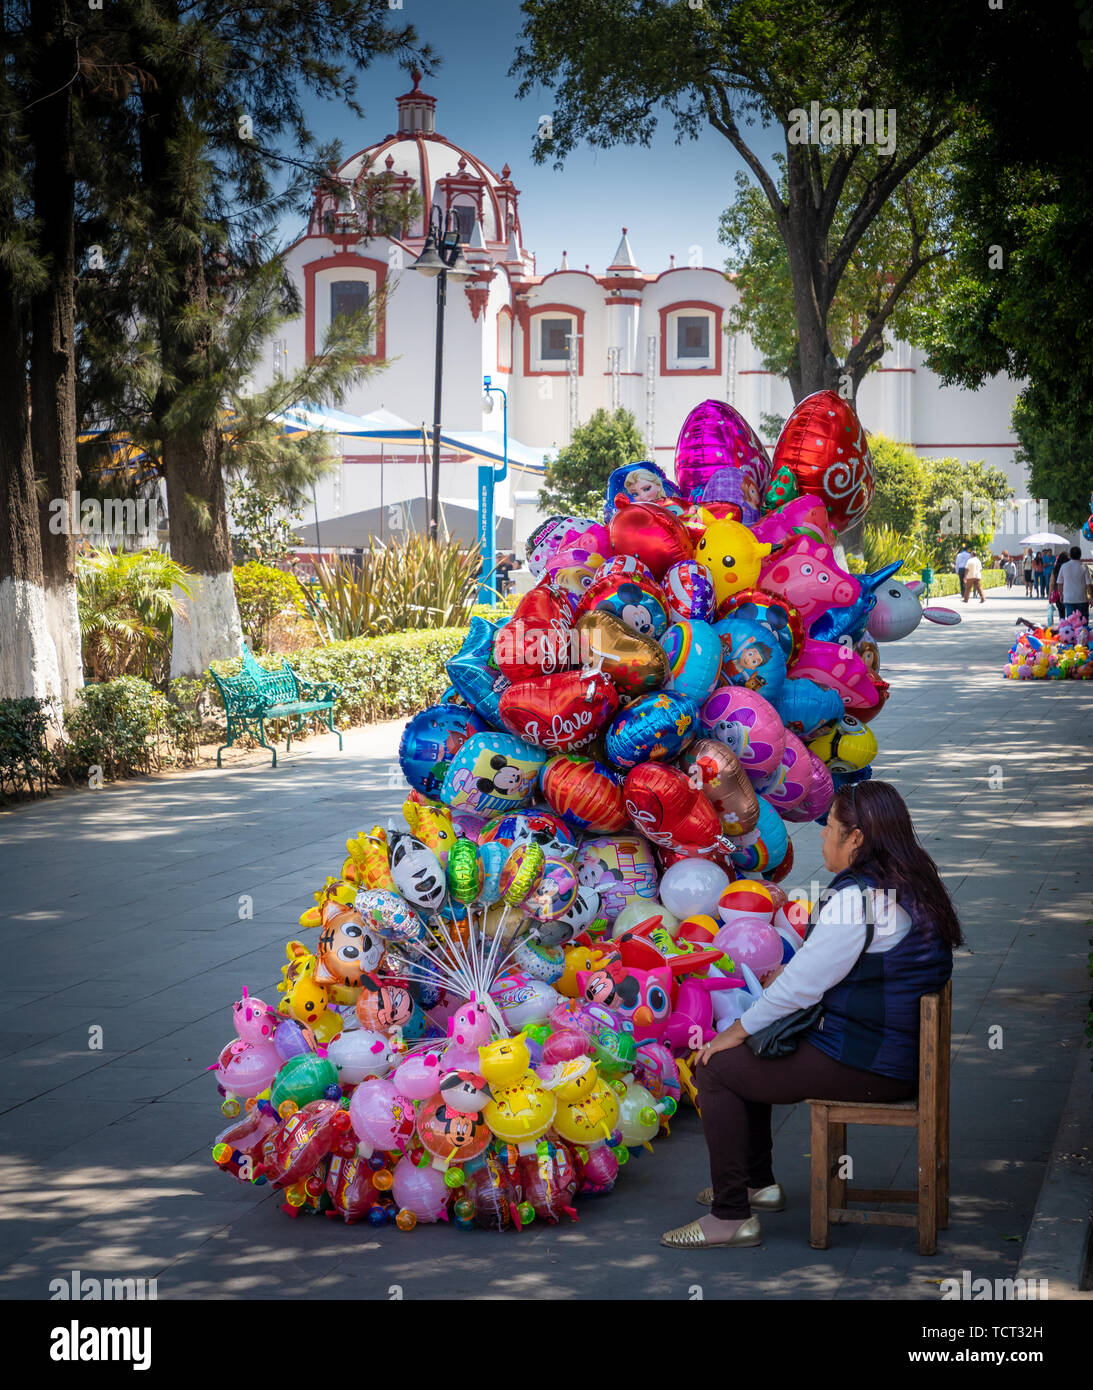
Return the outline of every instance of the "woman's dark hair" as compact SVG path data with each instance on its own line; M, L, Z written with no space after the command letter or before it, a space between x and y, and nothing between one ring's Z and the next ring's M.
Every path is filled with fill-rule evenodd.
M864 841L852 860L852 867L875 876L879 887L895 889L897 901L913 902L950 948L963 945L963 934L956 910L933 861L916 836L907 806L894 786L886 782L870 780L863 783L844 785L837 791L831 808L840 824L848 830L858 828Z

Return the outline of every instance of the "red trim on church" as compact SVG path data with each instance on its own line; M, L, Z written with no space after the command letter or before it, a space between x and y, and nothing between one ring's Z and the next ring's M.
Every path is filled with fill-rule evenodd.
M518 314L523 330L523 360L525 377L550 376L565 376L569 374L565 368L558 370L543 369L534 371L531 366L531 346L534 318L545 313L555 313L568 315L576 320L576 331L579 336L578 359L578 375L584 375L584 352L585 348L584 333L585 310L572 305L556 303L527 306L523 315Z
M665 376L720 376L722 369L722 327L723 307L714 303L705 301L679 301L660 308L660 375ZM714 318L713 328L716 342L715 363L713 367L696 368L668 367L667 324L669 314L688 309L697 309L711 312Z
M376 277L373 298L378 297L383 290L388 271L387 262L367 258L345 251L309 263L303 267L305 287L305 352L307 360L312 360L316 354L316 282L318 273L343 268L363 269L374 273ZM386 329L385 314L381 311L375 326L375 353L361 358L361 363L375 363L383 361L386 355Z
M511 375L513 358L513 329L515 317L511 308L507 305L503 305L498 313L496 322L497 338L496 364L498 373ZM508 331L508 366L502 365L502 331Z

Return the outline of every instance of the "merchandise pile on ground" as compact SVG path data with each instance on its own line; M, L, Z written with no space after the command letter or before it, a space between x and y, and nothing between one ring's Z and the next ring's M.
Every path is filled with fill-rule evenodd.
M409 785L404 828L376 827L347 841L348 857L300 920L319 936L288 943L278 1008L244 993L233 1009L236 1035L214 1066L230 1125L216 1138L213 1159L239 1180L281 1188L287 1212L314 1211L409 1230L420 1220L498 1229L577 1217L577 1197L610 1192L622 1166L667 1131L678 1102L694 1096L689 1063L696 1048L740 1015L761 992L760 978L799 949L810 910L779 887L793 867L787 824L824 818L838 784L868 778L878 746L871 725L890 693L880 674L879 644L906 636L923 620L960 621L947 609L923 609L914 585L893 578L900 565L856 577L836 563L836 534L863 516L874 494L873 466L860 422L841 397L823 391L797 405L771 457L732 406L707 400L689 414L677 446L674 482L653 463L634 462L611 475L602 519L552 517L528 541L528 565L538 581L505 624L474 618L465 646L448 665L451 690L407 722L399 757Z

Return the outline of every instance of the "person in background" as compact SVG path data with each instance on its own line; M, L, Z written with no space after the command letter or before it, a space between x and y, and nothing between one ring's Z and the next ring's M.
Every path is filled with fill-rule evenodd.
M511 573L516 567L514 554L510 552L501 552L495 568L496 580L496 587L500 595L504 597L512 591Z
M1033 597L1033 576L1032 567L1033 553L1030 546L1025 552L1022 560L1023 570L1023 576L1025 587L1025 597L1029 598Z
M1018 572L1017 566L1015 562L1012 558L1006 558L1004 568L1007 591L1012 590L1016 581Z
M981 603L985 603L985 598L982 587L982 563L977 554L973 552L968 557L965 569L965 587L963 602L967 603L971 594L977 593Z
M1052 604L1056 607L1060 622L1065 615L1063 598L1060 577L1060 571L1069 558L1067 549L1063 546L1055 558L1051 571L1050 578L1049 597ZM1045 561L1045 571L1047 566Z
M1087 597L1087 570L1081 559L1081 548L1073 545L1069 551L1069 555L1058 571L1058 582L1061 593L1061 599L1064 610L1063 617L1075 612L1079 612L1088 624L1089 614L1089 603Z
M1041 551L1037 550L1033 555L1032 566L1034 597L1045 597L1044 586L1044 563Z
M955 558L955 568L960 588L961 595L965 595L965 569L969 556L969 551L963 546Z

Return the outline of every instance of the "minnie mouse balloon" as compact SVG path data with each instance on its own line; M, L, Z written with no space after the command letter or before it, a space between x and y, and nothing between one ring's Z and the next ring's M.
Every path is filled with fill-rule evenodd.
M821 391L807 397L797 405L786 422L774 450L774 468L787 466L793 474L799 493L815 496L823 502L835 531L843 531L861 519L871 505L875 488L875 471L862 426L852 407L834 391Z
M707 400L691 410L684 422L677 440L675 459L676 478L683 495L696 500L702 497L706 483L717 470L730 466L751 473L761 487L770 479L771 463L764 447L747 421L733 407L722 401Z
M695 546L687 529L675 515L658 505L630 503L621 493L616 500L617 509L609 525L612 548L616 554L633 555L644 563L658 581L674 564L693 559Z
M533 531L526 542L525 551L527 567L537 581L545 574L548 563L557 551L575 542L577 537L586 532L597 523L593 519L556 516L549 518Z
M611 719L618 707L618 694L608 675L567 671L532 680L515 682L501 696L499 707L501 719L507 729L529 743L552 752L576 749L590 742Z

